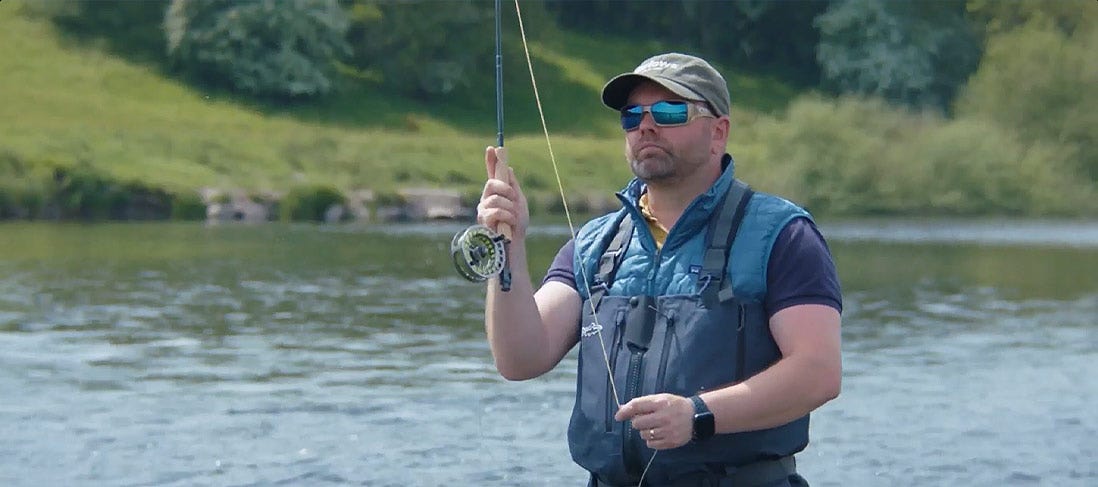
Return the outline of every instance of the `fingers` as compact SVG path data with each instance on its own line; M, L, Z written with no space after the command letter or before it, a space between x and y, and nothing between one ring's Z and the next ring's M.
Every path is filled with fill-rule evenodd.
M656 429L649 429L647 430L641 430L641 436L645 441L647 447L656 450L675 448L682 445L674 441L663 431Z
M528 218L525 199L513 170L506 163L505 151L501 148L487 147L485 154L485 166L489 176L477 207L477 222L499 232L508 237L512 237L511 232L515 229L524 230Z
M513 225L517 222L517 195L515 189L508 183L500 179L490 178L485 184L477 210L477 222L494 229L501 223Z
M507 225L513 228L519 223L519 218L515 202L499 194L488 194L483 197L477 207L477 219L478 223L495 230L502 225Z
M485 156L485 160L488 178L495 178L495 168L498 163L498 159L495 147L490 146L486 148Z
M621 407L615 415L615 420L622 421L633 419L637 416L653 413L666 407L670 398L677 397L670 394L654 394L635 398L630 401Z
M693 406L689 399L671 394L657 394L636 398L623 405L615 415L615 419L622 421L631 421L631 427L639 432L649 448L658 449L678 448L690 441L693 430Z

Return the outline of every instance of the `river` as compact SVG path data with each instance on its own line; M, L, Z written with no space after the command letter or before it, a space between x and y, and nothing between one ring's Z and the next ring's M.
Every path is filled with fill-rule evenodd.
M516 384L495 374L482 326L483 286L460 280L449 263L448 245L457 225L312 226L308 225L210 226L184 223L62 224L7 222L0 226L0 486L492 485L583 485L587 477L570 460L564 435L574 394L575 355L541 378ZM842 395L813 414L810 447L798 457L799 468L814 486L1041 485L1098 486L1098 221L928 220L821 222L836 259L844 292L844 375ZM562 226L542 226L530 235L532 273L540 275L569 233Z

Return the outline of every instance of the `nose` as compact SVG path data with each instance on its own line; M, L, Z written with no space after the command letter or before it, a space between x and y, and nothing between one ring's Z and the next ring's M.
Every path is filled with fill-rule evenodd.
M655 122L650 110L645 110L642 114L640 123L638 126L637 130L654 130L658 126Z

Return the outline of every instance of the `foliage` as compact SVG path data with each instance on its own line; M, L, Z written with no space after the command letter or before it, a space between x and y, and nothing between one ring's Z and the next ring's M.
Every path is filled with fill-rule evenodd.
M194 192L182 192L171 195L171 218L175 220L187 220L194 221L207 219L207 209L200 196Z
M911 112L889 106L878 100L847 97L832 101L807 97L794 102L784 119L764 121L740 137L745 150L735 150L739 173L763 189L786 195L816 213L835 215L863 214L1024 215L1074 214L1098 210L1094 186L1073 179L1056 147L1047 143L1021 144L1015 132L978 119L947 120L931 112Z
M90 204L112 190L163 189L176 216L200 187L257 194L281 194L292 188L327 187L342 191L371 190L381 199L406 187L445 186L476 196L485 180L481 155L495 132L491 102L478 105L463 97L446 97L442 103L425 103L372 86L306 103L286 103L281 110L259 110L244 97L223 94L211 97L98 45L75 45L53 24L12 12L5 0L0 17L0 134L0 196L10 210L2 218L58 218L54 167L76 167L91 174L80 187ZM952 120L933 113L899 110L877 101L848 98L837 100L798 97L795 91L773 80L730 70L734 94L754 89L734 107L731 148L742 176L760 190L776 192L826 214L962 214L1093 215L1098 209L1094 184L1076 176L1069 164L1080 151L1040 130L1015 128L964 104ZM660 44L578 34L562 30L530 44L562 182L574 211L599 201L589 195L609 195L629 178L613 111L598 108L597 91L607 76L631 67ZM512 164L538 209L562 206L532 98L515 85L506 91L510 133L508 141ZM1021 84L988 99L1011 101L1033 87ZM1066 50L1092 46L1073 33ZM1074 88L1078 105L1089 108L1084 88ZM1039 111L1026 116L1032 122L1054 123ZM781 103L758 105L761 96L781 97ZM1069 56L1062 64L1091 65ZM1001 41L990 37L989 52Z
M119 219L164 219L169 216L171 207L170 196L162 190L150 187L140 182L121 183L103 175L91 168L78 166L70 168L59 167L54 170L50 201L56 206L59 218L74 218L88 220Z
M840 92L878 95L894 101L914 106L948 107L956 93L976 66L980 55L977 40L964 18L964 3L959 0L923 0L907 2L881 2L874 0L845 0L834 2L826 13L815 19L821 35L817 56L826 85Z
M957 112L960 116L985 118L1012 129L1025 144L1044 142L1060 145L1066 150L1064 158L1078 163L1066 169L1079 171L1093 181L1098 181L1098 98L1084 95L1098 86L1098 61L1093 54L1098 51L1098 28L1075 29L1070 35L1046 18L1038 17L1021 27L994 35L988 41L987 51L979 69L972 78L958 104ZM1098 18L1098 11L1089 15Z
M237 90L254 95L296 97L325 95L334 89L335 62L349 51L344 37L348 24L347 17L337 0L173 0L165 15L164 23L169 54L182 71L202 81L216 85L227 85Z
M714 62L733 64L741 69L748 68L759 69L786 74L792 82L802 85L815 85L819 74L815 61L815 47L820 37L812 24L813 19L825 10L828 2L821 0L790 0L779 2L765 0L661 2L623 2L615 0L581 0L548 3L547 7L564 27L580 32L601 32L639 41L659 40L702 55Z
M493 3L471 0L421 1L392 2L377 0L358 0L351 3L349 37L355 53L351 61L356 68L378 72L384 86L392 90L424 99L461 92L473 86L490 86L482 81L491 78L491 72L483 62L492 59L494 46L493 40L494 10Z
M132 59L153 64L163 64L166 42L162 26L162 22L169 0L38 0L28 4L33 11L54 21L65 33L74 37L82 43L92 43L100 45L111 51Z
M309 187L295 187L284 197L280 204L281 219L285 221L324 221L326 213L330 207L344 203L346 198L336 189L328 186L311 186Z
M1098 20L1098 14L1089 0L1060 0L1056 1L1038 0L1014 0L1010 1L994 0L968 0L967 6L968 16L973 23L984 31L985 35L995 35L1022 27L1031 22L1038 22L1044 25L1055 28L1068 35L1074 34L1076 30L1093 28Z

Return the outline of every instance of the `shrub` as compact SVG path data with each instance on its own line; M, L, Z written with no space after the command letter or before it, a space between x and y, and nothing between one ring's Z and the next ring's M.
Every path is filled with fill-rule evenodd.
M201 80L255 95L299 97L323 95L332 91L334 85L335 61L350 52L344 37L349 19L336 0L173 0L165 15L165 29L169 54L183 71Z
M200 195L194 192L184 192L171 195L171 218L175 220L202 220L206 218L206 207Z
M293 188L283 199L280 205L281 219L285 221L324 221L326 211L334 205L343 204L345 199L341 192L330 186L316 186Z
M1098 182L1098 97L1087 95L1098 83L1098 59L1092 54L1098 50L1098 28L1078 29L1070 36L1046 21L1037 19L1020 28L992 36L989 40L985 57L958 102L957 116L985 119L1011 129L1027 144L1042 142L1066 147L1064 158L1075 163L1068 169L1078 171L1094 182Z
M827 12L817 17L816 24L820 30L820 42L817 48L817 56L826 84L844 93L872 94L914 106L931 106L947 108L958 90L975 68L979 58L979 47L976 36L964 18L965 6L964 1L948 0L913 2L882 2L874 0L848 0L832 3Z
M399 2L359 0L351 8L352 26L348 35L354 47L354 63L358 68L383 72L382 83L390 89L424 99L466 92L473 86L485 86L492 75L485 60L491 60L494 47L492 36L494 10L491 3L467 0L431 1L416 0Z
M879 100L848 98L833 101L807 97L793 102L784 120L757 122L749 131L753 141L738 159L745 179L764 191L776 191L815 213L833 215L890 214L976 215L983 214L1037 215L1074 214L1095 207L1093 187L1074 178L1063 156L1066 150L1049 143L1024 144L1012 130L981 119L948 120L931 112L915 112L892 107Z

